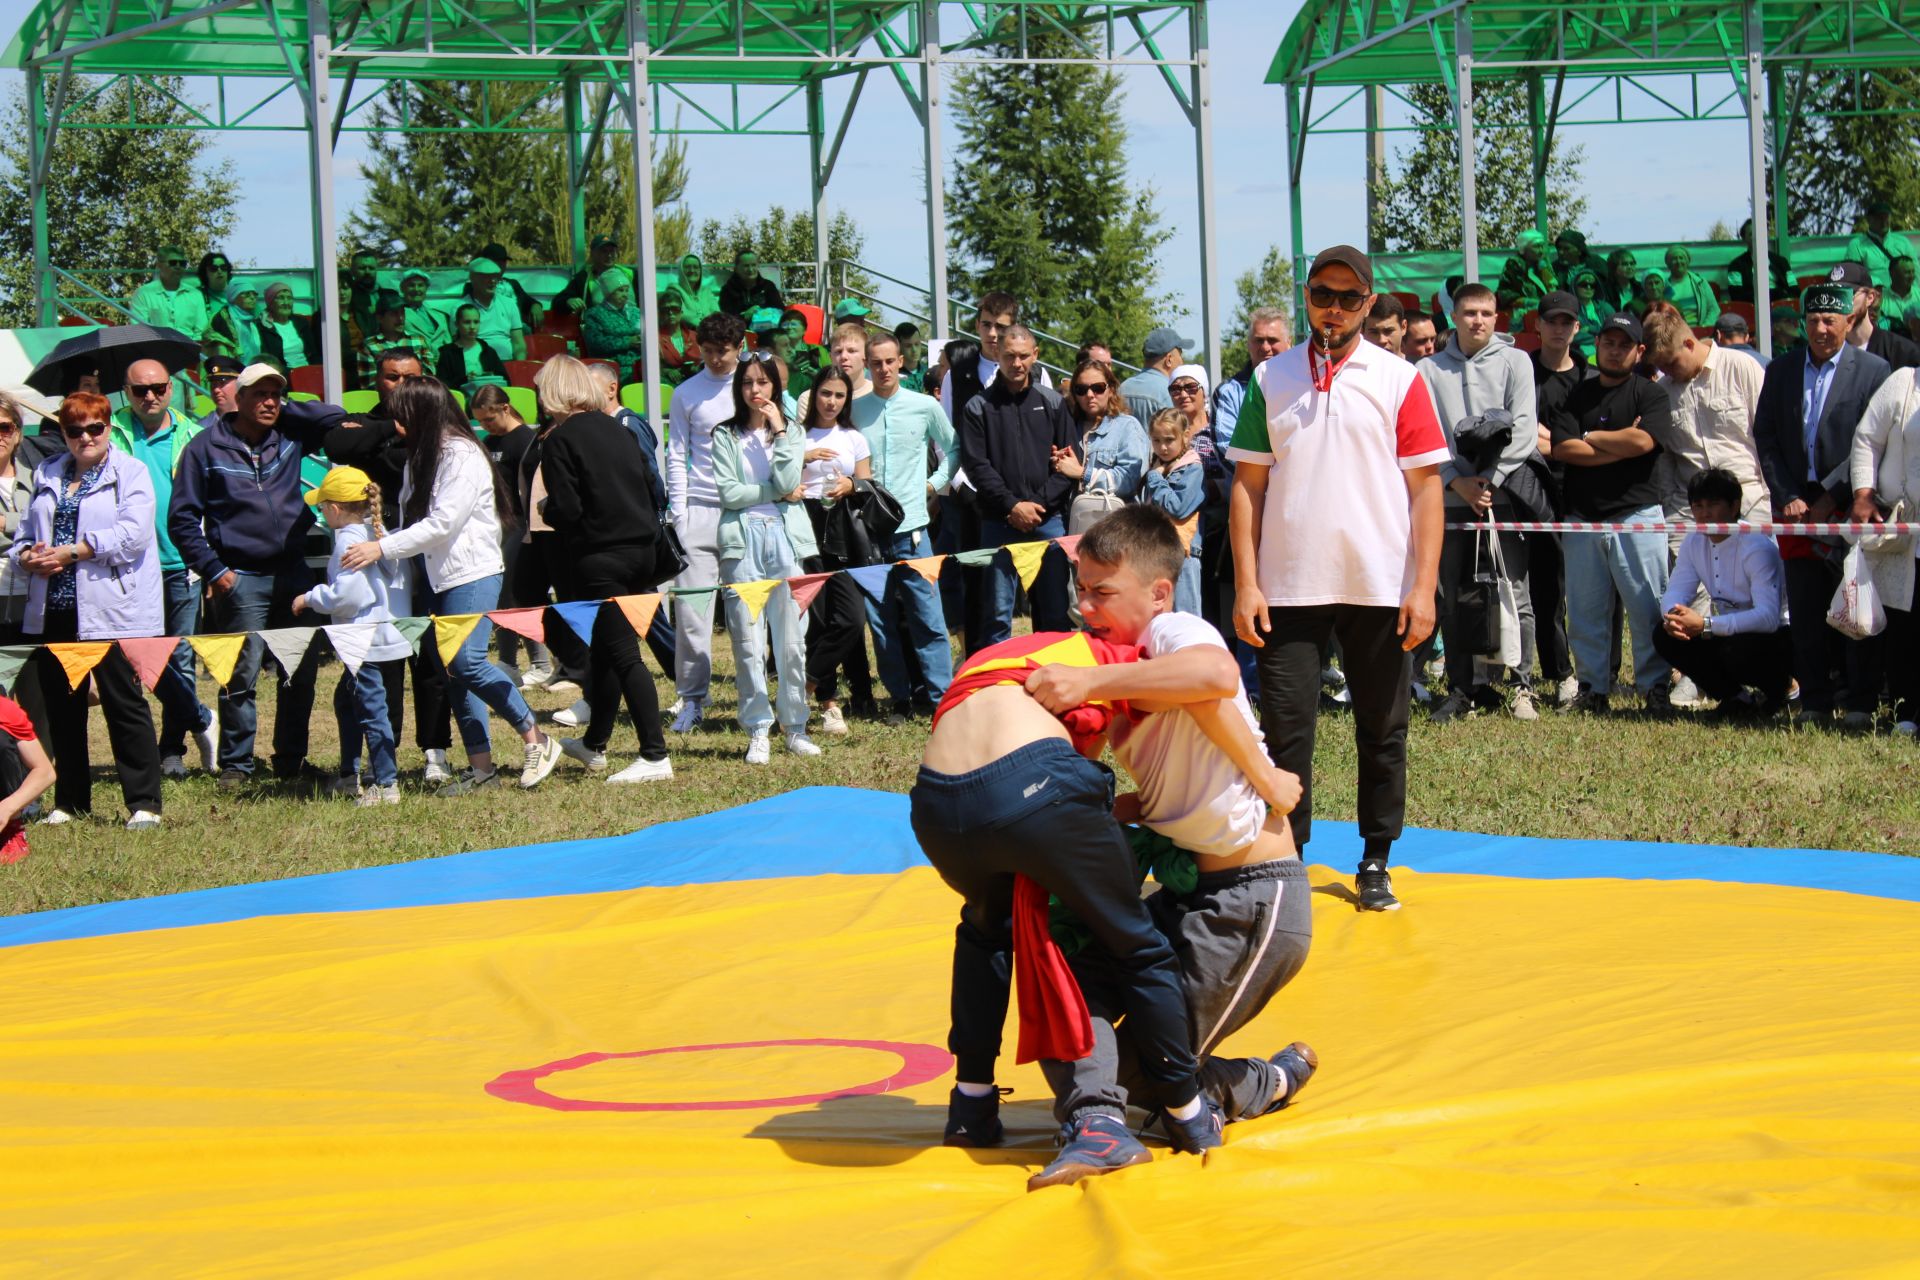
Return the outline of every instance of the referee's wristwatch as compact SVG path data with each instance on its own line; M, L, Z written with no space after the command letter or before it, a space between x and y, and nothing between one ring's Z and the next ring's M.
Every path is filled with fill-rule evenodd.
M1701 634L1703 638L1711 638L1713 633L1712 619L1712 615L1705 615L1702 619L1702 629Z

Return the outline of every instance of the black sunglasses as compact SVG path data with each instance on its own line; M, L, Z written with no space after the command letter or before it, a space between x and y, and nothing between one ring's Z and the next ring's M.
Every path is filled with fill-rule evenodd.
M1201 392L1197 382L1183 381L1170 384L1170 395L1197 395Z
M1369 295L1352 291L1338 291L1326 286L1311 286L1308 291L1308 297L1313 306L1324 309L1337 308L1343 312L1352 313L1358 312L1365 303Z
M1076 394L1105 394L1109 389L1109 382L1102 381L1097 383L1077 384L1073 388Z
M65 437L69 440L77 440L83 437L98 438L106 433L108 429L108 424L95 422L76 425L63 425L62 429Z
M165 265L186 266L186 258L169 258L164 260Z
M162 396L169 394L171 388L169 383L164 382L157 384L130 384L129 390L132 394Z

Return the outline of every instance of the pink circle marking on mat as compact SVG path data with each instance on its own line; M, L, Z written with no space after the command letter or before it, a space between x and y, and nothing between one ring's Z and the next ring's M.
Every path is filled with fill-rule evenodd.
M676 1046L620 1053L588 1052L537 1067L504 1072L484 1087L495 1098L562 1111L656 1112L741 1110L806 1106L840 1098L887 1093L925 1083L944 1074L954 1062L948 1051L927 1044L847 1039L813 1038ZM897 1055L901 1061L897 1070L876 1080L825 1092L771 1098L672 1102L631 1102L567 1098L546 1092L538 1083L549 1076L608 1061L680 1053L779 1047L824 1047L864 1049Z

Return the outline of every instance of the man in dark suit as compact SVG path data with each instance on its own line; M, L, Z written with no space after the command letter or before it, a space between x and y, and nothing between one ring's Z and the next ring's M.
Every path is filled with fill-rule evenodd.
M1850 286L1853 290L1852 324L1848 336L1848 344L1884 359L1892 369L1920 367L1920 345L1876 321L1883 292L1873 284L1867 267L1860 262L1844 261L1831 269L1830 281Z
M1826 283L1807 288L1802 301L1807 345L1777 356L1767 368L1755 415L1754 435L1776 520L1818 522L1843 518L1850 500L1849 461L1855 430L1871 397L1890 374L1888 362L1846 342L1853 318L1853 288L1843 283ZM1842 548L1835 539L1782 538L1794 655L1794 672L1801 690L1799 721L1818 724L1830 720L1836 697L1832 670L1844 666L1848 728L1870 728L1877 698L1868 657L1861 644L1846 640L1824 622L1826 611L1841 576Z

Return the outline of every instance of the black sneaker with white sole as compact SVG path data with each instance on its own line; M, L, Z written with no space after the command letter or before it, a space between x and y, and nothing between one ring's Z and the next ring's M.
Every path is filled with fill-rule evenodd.
M1355 886L1359 909L1369 911L1390 911L1399 909L1401 904L1392 891L1390 875L1384 863L1361 863L1356 879Z

